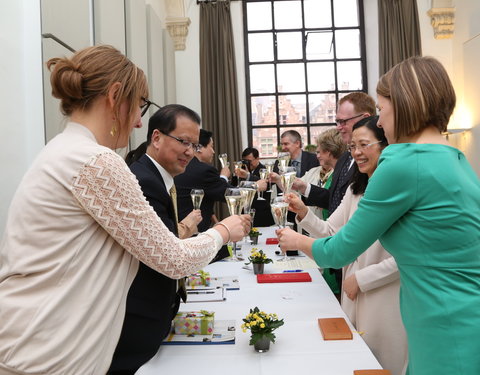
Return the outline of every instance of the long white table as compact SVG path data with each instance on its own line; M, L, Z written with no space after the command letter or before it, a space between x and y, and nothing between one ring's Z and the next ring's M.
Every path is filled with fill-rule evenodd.
M258 284L252 270L242 268L245 262L222 262L213 263L204 269L214 276L238 276L240 283L240 290L227 291L227 300L223 302L193 303L181 304L180 311L197 311L201 309L215 311L215 320L236 320L236 341L234 345L203 345L161 346L155 357L137 371L137 375L172 374L245 375L313 374L324 375L352 375L355 369L381 369L380 365L358 333L354 332L352 340L324 341L317 323L317 318L343 317L350 323L317 268L307 269L312 278L311 283L290 283ZM276 341L267 353L257 353L249 344L250 332L243 333L241 329L242 320L255 305L267 313L275 313L286 321L284 325L275 331ZM272 259L277 260L283 257L275 255L278 245L265 245L266 237L276 237L272 228L260 228L262 234L256 247L265 251ZM265 273L281 272L276 264L266 264ZM247 258L252 246L243 244L241 253Z

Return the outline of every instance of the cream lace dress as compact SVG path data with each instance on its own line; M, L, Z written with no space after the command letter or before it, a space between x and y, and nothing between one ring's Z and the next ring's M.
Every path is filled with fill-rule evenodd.
M193 239L179 240L166 228L145 199L135 178L119 155L97 143L92 133L81 124L69 123L64 132L53 139L42 151L24 177L12 201L3 240L0 246L0 374L103 374L107 371L120 333L124 315L126 295L137 270L139 260L170 278L183 277L207 265L221 246L222 240L217 231L211 230Z

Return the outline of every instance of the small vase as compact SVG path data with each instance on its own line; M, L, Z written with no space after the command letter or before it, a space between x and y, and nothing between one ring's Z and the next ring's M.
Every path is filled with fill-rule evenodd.
M264 266L263 262L262 264L253 263L253 270L255 275L259 274L263 274L264 272Z
M251 244L253 245L257 245L258 243L258 238L260 237L256 236L250 236Z
M266 352L269 350L270 344L270 339L267 337L266 336L262 336L254 345L254 350L260 353Z

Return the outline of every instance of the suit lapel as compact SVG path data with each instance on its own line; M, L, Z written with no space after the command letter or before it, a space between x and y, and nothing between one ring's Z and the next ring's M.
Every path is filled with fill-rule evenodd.
M175 225L175 235L179 234L178 233L178 224L176 219L175 210L173 204L173 202L167 189L165 183L161 174L158 169L149 157L145 154L137 161L142 164L150 170L151 170L153 174L158 178L159 189L163 190L170 198L168 202L169 202L167 209L168 209L168 214L172 219Z

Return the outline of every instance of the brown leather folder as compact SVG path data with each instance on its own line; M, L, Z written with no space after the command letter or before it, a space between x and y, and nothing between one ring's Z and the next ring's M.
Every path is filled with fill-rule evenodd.
M389 370L379 369L373 369L371 370L354 370L354 375L391 375L391 373Z
M353 338L352 333L346 322L344 318L321 318L323 319L318 319L318 323L323 336L324 340L350 340Z

